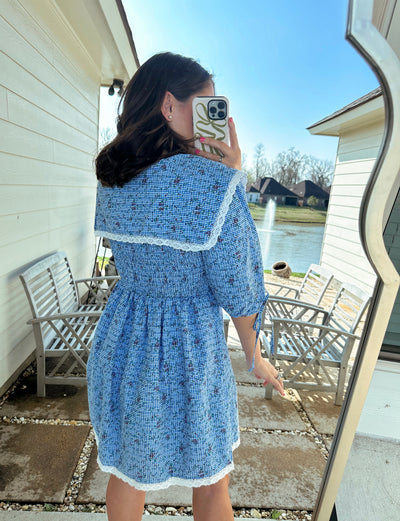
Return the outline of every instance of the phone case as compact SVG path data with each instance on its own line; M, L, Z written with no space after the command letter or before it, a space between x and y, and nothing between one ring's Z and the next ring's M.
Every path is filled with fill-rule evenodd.
M216 154L222 156L223 154L217 149L200 142L198 138L203 137L210 137L224 142L229 145L229 129L228 125L229 113L229 100L224 96L216 96L208 97L197 97L193 99L192 107L193 109L193 128L195 139L194 145L198 149ZM225 101L227 109L226 116L222 119L211 119L208 108L209 108L209 101L220 100Z

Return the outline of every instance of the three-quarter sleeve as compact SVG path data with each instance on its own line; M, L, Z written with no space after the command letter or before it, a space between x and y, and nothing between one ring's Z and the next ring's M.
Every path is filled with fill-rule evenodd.
M208 282L218 304L223 308L233 317L247 316L258 313L254 326L258 336L261 323L261 314L268 296L265 290L263 272L263 266L260 245L255 225L248 208L243 187L238 186L228 210L222 229L215 246L208 250L202 252ZM253 360L252 371L254 363L254 356Z
M227 311L232 317L248 316L257 312L264 303L266 298L263 276L263 267L259 240L255 226L246 202L243 188L238 186L228 210L223 227L217 241L216 245L209 250L203 251L203 256L206 273L210 287L219 305Z

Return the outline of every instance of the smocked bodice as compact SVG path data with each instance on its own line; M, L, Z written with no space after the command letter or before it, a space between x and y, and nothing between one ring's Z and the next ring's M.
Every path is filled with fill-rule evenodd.
M193 298L197 296L210 294L210 289L205 276L205 269L201 253L179 250L166 246L158 246L146 244L136 244L111 241L112 249L121 279L118 284L126 290L142 295L159 298Z

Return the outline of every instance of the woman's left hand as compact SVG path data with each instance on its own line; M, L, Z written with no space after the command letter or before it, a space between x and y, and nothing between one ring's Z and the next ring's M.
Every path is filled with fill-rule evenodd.
M196 149L196 154L209 159L219 162L221 162L229 167L239 170L241 169L241 153L234 123L232 118L229 118L228 122L230 137L230 146L223 142L212 138L200 137L201 142L218 150L223 154L222 161L220 155Z

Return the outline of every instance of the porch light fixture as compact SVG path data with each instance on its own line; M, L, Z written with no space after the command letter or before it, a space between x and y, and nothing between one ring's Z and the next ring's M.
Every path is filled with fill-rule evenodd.
M115 92L114 87L118 87L118 95L121 96L123 88L123 84L124 84L123 80L113 78L113 82L108 91L108 93L110 96L114 95Z

